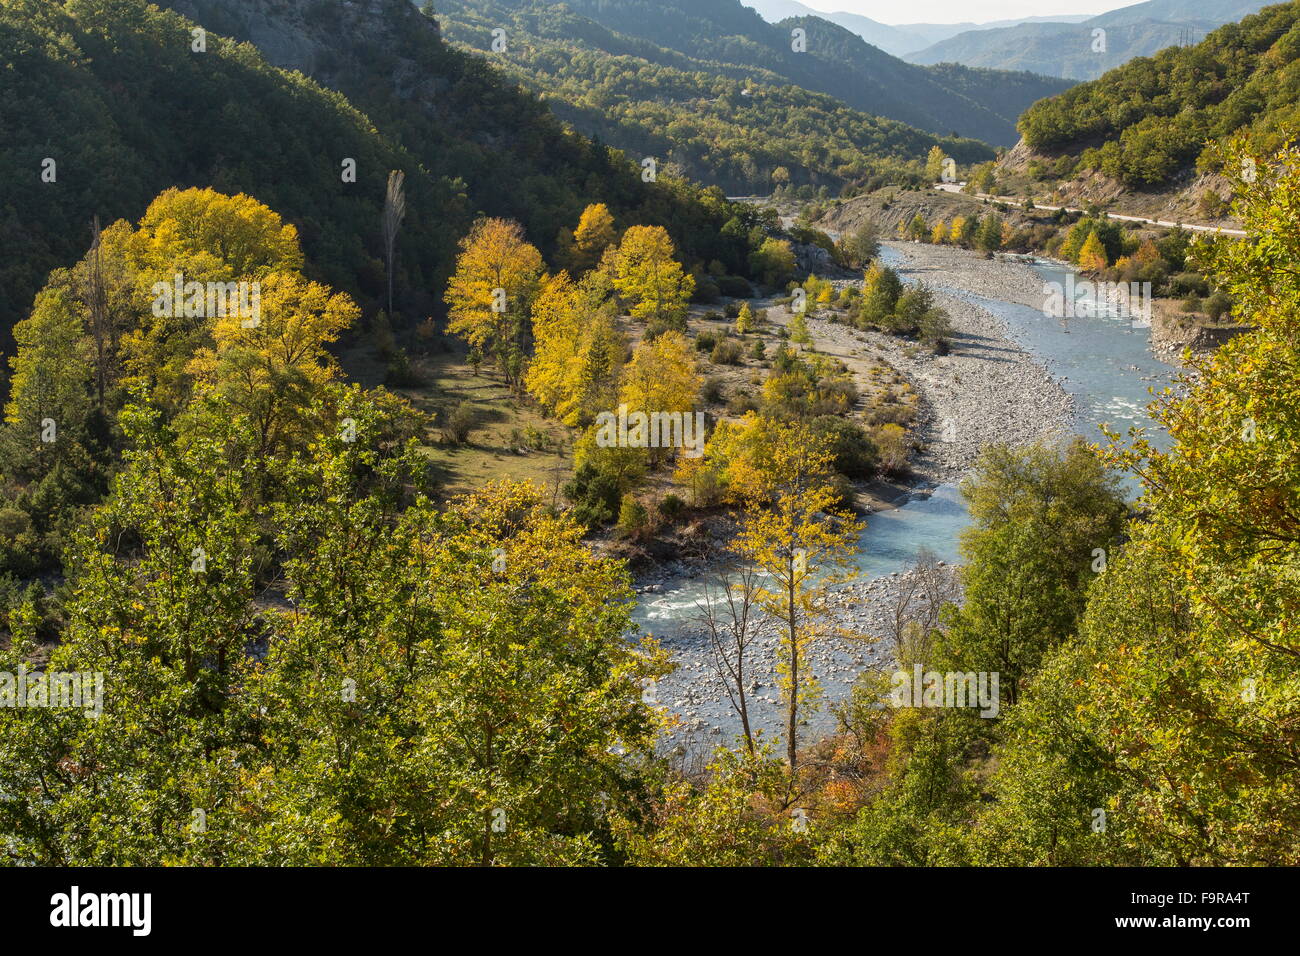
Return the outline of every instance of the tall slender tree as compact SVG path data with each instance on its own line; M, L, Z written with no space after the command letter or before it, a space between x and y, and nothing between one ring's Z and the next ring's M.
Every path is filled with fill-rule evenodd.
M391 170L388 177L382 225L385 248L387 280L387 310L390 321L393 315L393 280L395 245L397 234L406 212L404 188L404 173L399 170Z

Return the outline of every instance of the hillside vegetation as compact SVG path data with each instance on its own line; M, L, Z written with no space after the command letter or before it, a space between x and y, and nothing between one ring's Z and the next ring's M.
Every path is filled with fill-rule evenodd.
M90 221L138 218L154 196L169 186L209 185L254 196L285 213L298 228L315 276L352 293L365 306L376 308L386 286L380 216L389 170L404 171L407 210L395 279L398 310L419 318L441 310L434 292L450 273L456 240L479 211L517 218L550 249L563 226L573 224L589 200L603 200L619 218L665 224L680 245L705 261L716 258L742 270L749 252L745 242L720 237L720 229L734 214L722 199L665 178L646 184L630 161L565 129L534 97L509 87L483 61L448 48L431 22L403 0L368 0L345 7L299 0L291 3L178 3L208 28L202 53L193 49L195 23L139 0L1 0L0 42L7 68L0 72L0 243L25 251L0 263L0 325L6 337L51 269L79 258L91 244ZM259 24L270 40L262 51L217 34ZM287 67L319 72L322 82L347 73L346 95L267 62L263 53ZM355 160L355 181L346 180L344 160Z
M973 140L937 135L851 107L833 96L790 85L784 77L766 68L745 68L696 59L641 39L623 36L558 4L523 6L478 0L471 4L453 2L439 5L437 18L447 38L467 51L483 54L493 66L540 95L556 114L579 130L639 157L656 157L698 181L719 185L730 194L766 193L781 183L838 187L880 171L919 170L917 164L935 144L965 164L993 158L992 148ZM506 29L507 51L491 53L492 29Z
M1045 75L1081 80L1093 79L1139 56L1150 56L1167 47L1188 45L1202 39L1211 30L1252 13L1267 5L1261 0L1150 0L1073 22L1029 22L993 29L969 30L906 55L907 61L920 64L955 62L971 66L1026 70ZM1104 47L1097 46L1095 30L1104 30Z
M569 36L577 42L693 72L772 85L794 85L810 92L828 94L855 110L892 119L934 134L977 138L996 145L1011 145L1015 140L1015 118L1033 101L1069 87L1067 81L1019 73L958 67L938 70L910 65L866 43L859 35L818 17L795 18L774 26L736 0L669 0L665 3L631 0L614 4L585 0L554 6L530 0L450 0L436 5L436 16L453 24L473 16L479 23L477 34L463 34L476 49L489 50L488 25L509 29L507 18L536 35L555 36L545 31L575 15L601 27L573 23ZM793 29L805 30L806 50L793 50Z
M1250 132L1259 149L1267 151L1279 145L1300 123L1300 61L1300 3L1274 5L1235 24L1224 25L1193 47L1165 49L1152 58L1139 58L1101 77L1031 106L1018 121L1025 146L1041 155L1030 171L1042 179L1065 178L1095 170L1128 188L1165 188L1195 169L1206 170L1212 166L1212 152L1206 144L1221 143L1238 131Z

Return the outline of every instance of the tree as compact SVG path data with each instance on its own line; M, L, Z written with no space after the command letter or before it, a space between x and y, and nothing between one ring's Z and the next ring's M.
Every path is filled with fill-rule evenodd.
M1007 703L1016 704L1025 679L1046 655L1069 638L1084 607L1088 588L1119 536L1127 510L1116 479L1081 441L1060 453L1041 447L1018 449L991 445L981 453L973 475L962 487L974 524L962 533L964 603L953 612L946 634L937 642L935 667L952 670L998 672Z
M542 258L537 249L527 242L519 224L496 218L478 219L460 245L461 251L444 296L450 311L449 331L464 338L471 347L494 355L508 384L515 387L519 382L516 359L522 356L529 312L543 268Z
M757 757L754 732L750 723L747 693L753 677L749 670L751 648L756 644L761 644L773 629L774 619L761 613L759 602L759 573L753 566L746 566L733 573L723 573L718 576L715 589L706 585L703 600L696 602L700 622L707 631L714 670L723 684L732 708L740 719L746 750L751 758Z
M187 401L192 380L185 370L198 350L211 347L212 324L217 317L205 302L193 302L187 292L181 301L160 300L159 292L179 282L196 283L255 283L273 272L298 273L304 264L295 226L284 224L279 214L246 195L229 196L211 189L167 189L152 202L134 232L105 229L102 239L103 254L111 260L120 254L136 285L135 308L142 321L122 337L123 364L131 380L149 382L153 399L164 403L173 414Z
M581 270L589 269L599 261L606 249L616 242L616 235L613 217L604 203L592 203L584 209L574 234L575 249L579 257L576 267Z
M791 341L800 344L811 345L812 340L808 328L804 311L796 311L790 322L789 329Z
M694 289L694 280L675 259L675 250L666 230L657 226L633 226L625 232L614 259L614 286L619 296L630 303L630 312L633 318L647 323L656 334L665 329L685 330L685 319L687 303Z
M1082 247L1079 249L1077 261L1082 270L1095 273L1105 270L1109 264L1107 259L1105 250L1097 233L1092 231L1088 236Z
M619 393L619 405L626 405L628 413L643 412L648 416L660 413L693 414L698 398L701 378L696 371L693 351L686 337L675 331L669 331L652 340L639 342L622 373L622 383ZM661 450L652 448L645 453L652 462L661 456Z
M565 271L543 282L532 311L536 353L528 369L525 382L531 394L548 407L567 425L588 424L599 410L613 408L624 347L622 339L614 323L613 306L605 296L601 283L589 275L575 285Z
M924 173L926 180L932 183L936 183L940 181L942 174L945 156L942 147L935 145L928 151Z
M738 334L743 335L747 334L753 330L755 322L753 311L747 301L742 304L740 309L737 314L735 326Z
M253 324L236 313L217 318L212 330L213 348L199 351L188 370L246 417L257 437L257 456L270 455L312 431L310 422L302 420L335 373L335 364L326 347L359 318L360 311L348 296L292 273L273 273L262 282L260 319Z
M994 252L1001 249L1003 240L1003 220L998 214L990 214L982 222L975 240L976 247L987 252Z
M833 455L825 441L805 425L773 425L773 439L761 445L763 452L736 481L745 491L747 502L735 548L742 559L762 568L773 583L760 589L758 597L764 609L783 623L779 665L785 697L787 761L793 773L798 770L798 734L800 703L811 700L816 686L805 665L808 648L815 635L827 588L850 566L862 525L837 507L838 495L830 483Z
M387 280L387 311L389 316L393 316L393 276L396 236L406 213L406 203L403 185L404 173L399 170L391 170L388 176L382 220L382 224Z
M872 220L868 219L863 221L843 243L844 256L850 266L857 268L864 268L880 254L879 226Z
M56 458L69 454L89 416L94 378L93 358L81 312L81 301L73 291L71 277L64 269L51 276L50 285L39 293L30 316L12 329L18 353L8 361L12 369L9 399L5 406L5 419L21 452L6 462L6 470L12 475L24 461L34 461L36 474L45 474Z
M621 566L584 548L579 527L546 507L536 489L504 482L452 503L445 512L410 494L425 466L398 407L379 395L335 387L316 408L318 431L301 455L269 459L275 480L251 489L246 472L257 437L215 397L199 399L188 414L204 416L210 440L173 440L157 412L141 404L122 414L133 450L113 495L78 536L66 627L49 668L104 674L102 711L96 720L65 708L0 708L0 833L13 860L43 865L238 865L259 861L280 865L589 864L602 860L600 833L636 780L630 763L648 757L654 717L641 700L641 683L662 673L662 657L626 642L631 592ZM30 622L20 621L1 663L13 672L33 649ZM281 579L294 609L286 612L261 602L266 579ZM355 441L341 436L340 421L353 422Z
M764 284L771 287L781 286L793 275L796 265L796 259L790 242L769 237L763 240L759 248L750 254L749 261L751 273L759 277Z
M859 323L865 326L883 326L893 314L902 292L902 283L897 274L892 268L873 262L865 273L859 315Z

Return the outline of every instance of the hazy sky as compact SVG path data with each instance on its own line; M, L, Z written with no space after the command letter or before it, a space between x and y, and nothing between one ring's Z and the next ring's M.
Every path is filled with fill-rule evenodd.
M894 0L799 0L807 6L825 12L843 11L860 14L885 24L982 22L1030 16L1046 16L1058 14L1097 14L1130 5L1137 0L922 0L916 3L899 2Z

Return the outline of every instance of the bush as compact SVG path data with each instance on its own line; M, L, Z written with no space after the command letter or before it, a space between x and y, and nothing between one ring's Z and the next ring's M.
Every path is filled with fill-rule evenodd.
M1203 296L1209 293L1207 281L1199 272L1182 272L1173 276L1170 282L1170 291L1172 296Z
M617 528L620 534L625 537L634 538L641 536L646 530L648 526L648 514L646 509L632 494L628 494L623 497L619 512Z
M831 448L834 454L834 467L838 473L849 479L868 479L876 473L879 463L879 449L861 426L850 420L834 416L822 416L813 420L811 424L814 431L829 438Z
M949 314L945 310L935 307L927 310L921 317L918 330L921 343L932 349L937 354L947 354L949 347L949 337L952 332Z
M467 440L475 422L475 417L472 405L468 402L463 401L447 414L442 429L443 441L455 444L464 444Z
M765 345L762 339L756 340L751 348L751 357L756 360L762 360L765 356Z
M1215 291L1203 304L1205 312L1211 320L1217 322L1229 315L1232 307L1232 300L1227 294L1221 291Z
M758 399L751 393L747 391L737 391L728 402L728 413L737 416L742 416L749 411L758 411L760 407Z
M716 344L719 336L712 332L704 331L697 334L695 338L695 347L702 352L711 352Z
M572 515L576 521L589 529L605 524L612 520L620 501L618 482L611 476L602 474L591 463L585 463L576 470L574 477L562 488L563 495L574 504Z
M703 401L707 403L711 403L721 401L723 396L723 383L721 379L716 376L707 376L701 384L700 396Z
M679 517L685 510L685 503L678 495L671 493L667 493L660 501L658 505L658 511L661 517L667 521L672 521Z
M736 276L724 276L717 280L718 287L723 295L734 298L750 298L753 294L753 288L746 279Z
M397 348L392 354L386 368L385 384L391 387L418 387L424 385L424 380L416 371L412 365L405 349Z
M710 357L712 362L716 364L735 365L740 363L743 350L740 342L733 338L727 337L718 341L714 347Z

